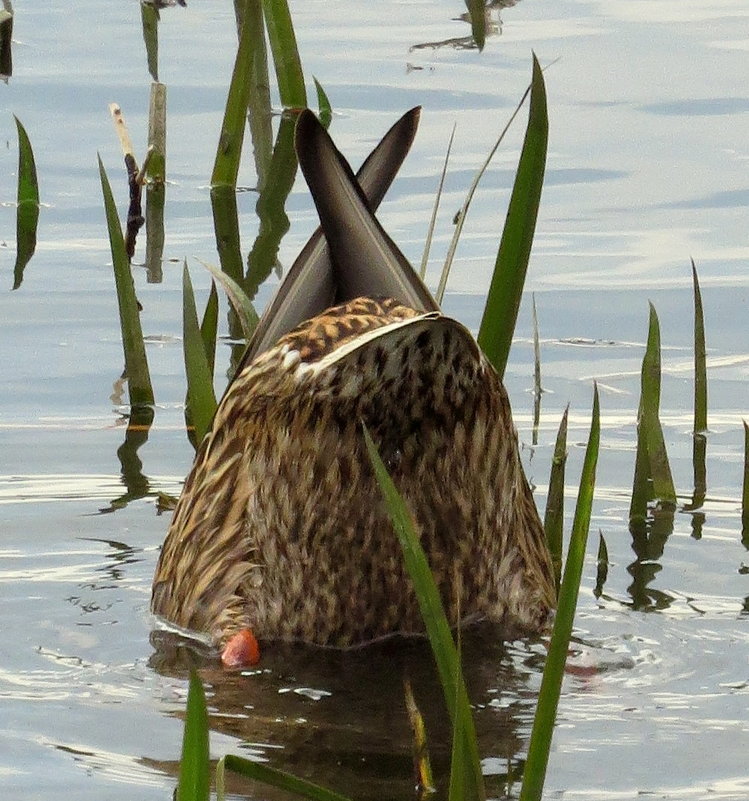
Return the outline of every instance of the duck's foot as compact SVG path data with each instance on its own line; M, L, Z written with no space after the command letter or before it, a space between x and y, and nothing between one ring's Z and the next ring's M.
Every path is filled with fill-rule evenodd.
M237 669L251 666L257 664L260 658L260 651L258 643L253 633L248 629L242 629L228 640L221 654L221 660L224 667L231 669Z

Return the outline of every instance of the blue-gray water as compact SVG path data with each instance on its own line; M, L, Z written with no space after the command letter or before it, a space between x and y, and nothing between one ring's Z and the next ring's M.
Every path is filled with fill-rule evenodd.
M468 36L459 0L362 3L309 0L291 5L304 67L325 86L335 111L331 132L355 165L403 110L419 103L425 108L416 144L380 214L409 257L418 262L449 132L458 128L428 277L434 286L457 210L471 179L528 82L531 50L547 65L550 136L547 176L528 282L538 306L544 392L538 446L532 448L532 315L526 298L506 376L527 464L542 509L556 427L566 403L571 403L568 516L587 438L593 378L601 389L602 441L593 523L576 627L580 647L564 690L547 783L549 798L746 798L749 789L746 755L749 744L749 558L741 541L742 418L749 418L749 103L749 9L743 0L713 0L693 5L667 0L524 2L492 14L502 24L482 53L448 46L413 47ZM137 3L16 4L12 78L0 88L0 596L4 616L0 653L0 784L13 799L171 798L186 690L184 664L157 657L149 642L149 581L169 518L156 515L155 492L177 493L192 458L182 419L181 262L187 256L201 299L209 282L197 259L217 262L207 189L236 40L231 3L192 3L160 14L160 78L168 87L168 177L164 282L148 285L140 268L136 277L157 401L154 427L138 452L149 495L124 507L118 450L125 439L119 324L96 163L100 151L124 211L123 163L106 106L121 104L139 155L145 147L149 85ZM361 797L411 797L411 767L398 661L411 658L395 648L343 656L294 650L268 655L263 670L242 678L205 667L212 708L212 752L250 753ZM678 513L673 534L637 566L627 525L641 361L650 299L659 311L663 343L663 424L681 501L691 495L691 256L700 272L706 316L710 394L707 500L700 516ZM524 753L544 652L539 643L467 643L486 775L502 775ZM522 136L517 124L500 150L471 208L444 307L471 326L477 327ZM10 293L15 252L16 133L12 113L23 122L34 146L43 204L37 250L19 290ZM288 266L315 223L313 206L299 179L287 205L293 227L281 245L281 262ZM606 536L611 563L603 597L593 597L598 529ZM256 235L253 192L238 195L245 253ZM432 686L418 653L409 665L423 696ZM256 183L249 150L240 169L240 185ZM493 796L503 795L503 782L490 778Z

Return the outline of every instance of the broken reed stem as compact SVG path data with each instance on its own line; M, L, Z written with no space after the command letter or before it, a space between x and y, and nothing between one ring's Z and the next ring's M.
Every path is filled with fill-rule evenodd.
M133 151L132 142L120 106L115 103L110 103L109 108L120 143L123 154L128 177L129 195L129 204L126 227L125 245L128 259L132 260L134 253L137 235L145 220L142 211L142 187L149 158L148 154L142 170L139 170Z

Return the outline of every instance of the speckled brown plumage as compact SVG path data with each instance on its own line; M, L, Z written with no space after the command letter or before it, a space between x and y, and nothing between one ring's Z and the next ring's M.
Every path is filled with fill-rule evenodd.
M399 300L358 297L323 311L282 336L275 345L244 366L221 401L211 430L199 448L162 549L153 584L152 611L183 628L205 633L220 647L239 629L249 628L260 638L300 639L325 645L350 646L396 632L424 630L403 558L363 447L362 422L366 425L411 511L451 620L486 617L513 629L538 630L545 624L555 596L549 555L531 491L523 473L506 391L465 327L436 311L421 311Z

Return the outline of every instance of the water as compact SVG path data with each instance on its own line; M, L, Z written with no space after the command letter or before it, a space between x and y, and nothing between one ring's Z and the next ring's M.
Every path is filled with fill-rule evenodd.
M305 72L323 82L335 110L333 136L355 165L406 107L424 105L420 134L380 217L410 258L418 261L443 154L454 121L459 127L428 278L433 286L467 184L527 83L532 48L544 64L559 59L546 73L551 122L547 177L528 285L536 294L542 341L543 400L538 445L532 448L532 351L529 303L523 304L507 379L528 468L542 508L551 452L561 411L570 402L569 514L589 423L592 379L601 387L602 447L593 523L576 627L578 647L562 700L547 784L549 798L746 798L749 673L747 554L741 540L742 417L749 415L748 297L749 107L746 96L749 11L741 0L715 0L692 6L667 0L522 3L492 13L503 22L483 53L447 46L413 47L468 35L461 2L309 2L292 6ZM114 100L123 108L139 155L144 151L149 86L138 4L17 7L11 80L0 92L0 273L10 288L14 258L16 138L11 112L22 120L34 146L43 200L38 247L19 291L0 294L0 521L0 585L5 630L0 652L0 782L14 798L169 798L175 782L188 655L173 644L150 645L149 584L168 517L156 514L155 493L178 493L192 457L182 424L181 263L188 256L199 296L209 283L194 259L216 260L207 186L235 45L233 10L226 2L163 10L160 28L160 78L168 86L168 193L163 284L150 284L135 270L158 405L147 443L126 442L118 321L96 166L98 150L124 203L122 162L106 108ZM402 675L408 672L428 718L437 766L446 765L448 735L423 647L394 643L350 654L292 648L268 652L259 671L232 677L204 662L215 753L251 754L362 798L412 797L408 730L402 703ZM699 267L705 305L710 381L707 500L700 514L678 513L669 538L652 537L637 560L627 528L640 364L650 298L660 313L664 351L663 423L681 500L691 496L691 255ZM504 798L509 773L524 753L545 651L537 641L500 644L484 631L466 641L469 680L491 794ZM518 125L495 159L467 223L444 307L476 328L523 132ZM288 266L314 225L314 211L299 180L286 206L293 224L279 255ZM611 565L602 597L593 597L598 529L607 537ZM257 233L254 193L238 195L245 253ZM256 178L247 153L238 181L251 188Z

